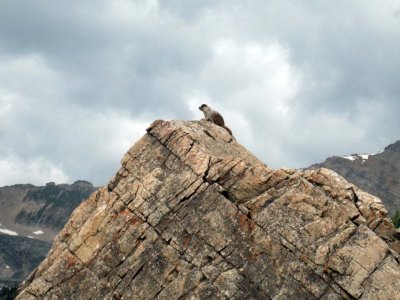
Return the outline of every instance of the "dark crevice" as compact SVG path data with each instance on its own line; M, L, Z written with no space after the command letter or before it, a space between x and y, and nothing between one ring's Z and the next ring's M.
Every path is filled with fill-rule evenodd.
M214 140L216 140L214 136L211 134L210 134L208 130L203 130L204 133L208 136Z
M350 218L350 221L354 223L354 222L358 217L359 219L360 214L355 215L354 217ZM356 224L355 224L355 225L359 226Z
M29 295L37 299L38 299L38 297L25 289L23 291ZM17 295L21 294L20 293L20 292L19 290Z
M219 193L227 199L231 201L232 201L232 200L228 192L229 191L224 190L221 192Z
M156 137L156 136L151 133L153 132L148 132L148 133L151 137L155 139L156 143L157 142L168 150L170 154L171 154L176 158L181 161L180 157L173 152L166 144L169 140L171 137L175 132L172 132L167 139L163 142Z
M171 221L174 220L177 222L178 221L174 219L181 211L184 208L191 202L189 201L185 201L183 204L182 201L176 205L173 209L172 211L173 211L172 217L169 223L168 221L168 223L169 225ZM210 204L211 206L215 201L216 200ZM193 194L192 196L190 200L192 200ZM197 222L193 225L194 228L194 226ZM199 187L200 188L201 184ZM208 188L207 186L206 189ZM199 220L201 219L200 217Z
M370 278L374 272L378 270L380 267L384 265L386 259L391 255L391 254L389 249L385 256L379 264L370 272L369 273L368 277L359 285L362 286L363 286L364 282Z
M189 151L185 151L187 152L183 155L185 156L190 152L196 143L194 140L191 140L191 144L188 150Z
M162 293L160 292L164 291L165 287L164 288L162 284L160 290L156 293L152 299L157 299L157 297Z
M328 285L326 289L323 291L319 297L319 299L323 298L329 291L331 291L335 292L336 295L341 296L336 292Z
M309 178L307 178L305 179L313 185L317 187L318 187L322 188L324 185L323 183L317 182Z
M191 199L193 196L197 194L198 190L202 187L203 183L201 183L195 190L188 195L183 197L175 206L175 207L181 203L187 202L186 201ZM193 183L193 184L197 182L197 180ZM189 189L191 186L191 185L187 188ZM187 189L183 191L183 192L187 190ZM173 209L172 207L171 209Z
M168 280L168 278L173 272L177 272L176 266L175 268L170 271L165 277L164 281L163 282L160 286L160 290L156 293L152 299L157 299L157 298L162 292L163 291L168 287L168 284L166 284ZM161 239L161 236L160 237Z
M194 286L191 288L185 293L178 298L179 300L181 299L185 299L186 296L191 292L197 288L199 286ZM202 270L199 270L201 273L203 277L200 279L201 281L204 276L204 274L200 271Z
M223 172L225 173L217 179L218 181L218 183L223 184L225 181L226 177L228 177L228 174L242 161L239 161L236 163L227 170ZM224 166L222 168L229 164L231 162L233 161L230 161L229 163ZM238 174L236 176L240 175L242 174Z
M143 270L146 263L145 261L138 269L134 274L132 278L130 279L130 283L128 284L123 288L122 289L120 294L122 294L123 295L128 287L132 285L132 283L135 279L140 273ZM129 271L128 270L121 278L120 276L120 281L116 287L113 289L116 291L123 281L123 280L129 273Z
M164 145L168 143L169 141L170 140L171 140L173 136L177 134L179 131L180 130L177 130L173 131L165 137L164 135L164 142L160 141L156 136L155 137L151 131L147 132L152 136L158 141L162 144Z
M216 182L214 181L212 181L207 178L208 177L211 166L211 156L209 156L208 160L208 164L203 176L202 177L202 178L204 182L208 182L210 185Z
M355 297L348 292L339 285L338 286L341 292L347 296L350 300L356 300L360 298Z
M160 140L150 131L148 131L148 134L153 138L160 144L168 150L170 154L171 154L177 159L184 165L188 167L193 173L196 173L190 165L186 164L182 161L181 157L179 156L170 149L167 145L168 142L174 134L175 133L179 131L178 129L177 131L173 131L169 136L164 142Z
M354 203L356 203L360 200L356 193L354 189L354 187L352 187L349 189L352 193L354 198Z
M79 267L75 273L72 273L72 275L55 282L56 283L52 283L53 285L43 296L47 295L48 293L53 291L57 286L61 286L65 283L72 279L74 277L81 273L83 270L87 270L87 271L92 273L97 279L99 279L93 272L93 271L88 268L84 267L84 265L82 261L76 256L67 248L67 249L70 253L72 255L79 261ZM42 276L44 280L48 282L44 277L45 276Z
M280 196L274 196L272 197L263 204L261 208L260 206L260 210L259 208L260 211L264 209L265 208L269 207L274 201L280 198Z
M32 283L32 282L35 278L35 276L38 270L38 267L35 268L35 269L29 276L24 283L24 287L20 290L22 291L22 289L24 289Z

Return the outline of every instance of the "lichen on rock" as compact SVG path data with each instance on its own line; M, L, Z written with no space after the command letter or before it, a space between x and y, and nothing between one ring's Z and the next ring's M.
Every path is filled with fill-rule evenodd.
M156 121L148 129L147 134L134 145L123 158L121 168L105 187L98 190L76 209L68 223L56 238L48 256L37 269L20 287L18 299L268 299L398 299L400 293L399 238L380 200L360 190L332 171L323 169L302 172L290 169L273 170L269 168L238 143L222 128L208 122Z

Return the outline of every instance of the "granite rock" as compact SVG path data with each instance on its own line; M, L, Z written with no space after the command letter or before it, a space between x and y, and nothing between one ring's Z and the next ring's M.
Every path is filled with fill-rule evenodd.
M224 129L205 121L159 121L149 127L146 135L133 146L122 159L122 166L108 184L95 192L75 210L67 224L56 238L48 256L20 287L18 299L273 299L400 299L399 237L380 200L362 191L329 169L301 171L286 169L273 170L269 168L233 139Z

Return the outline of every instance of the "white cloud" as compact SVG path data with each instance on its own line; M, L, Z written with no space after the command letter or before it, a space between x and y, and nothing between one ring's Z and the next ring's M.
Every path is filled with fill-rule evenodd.
M98 184L104 184L118 167L119 161L125 151L139 138L145 133L145 129L151 120L138 116L132 117L130 113L117 108L99 109L93 106L87 107L70 101L67 90L74 86L75 82L68 82L67 77L53 70L40 55L29 55L14 57L2 57L0 62L0 136L4 142L0 144L0 185L16 183L30 183L42 185L51 180L59 183L83 179L91 180Z
M9 56L0 56L0 87L3 92L8 92L9 96L7 97L14 97L12 102L27 105L34 105L34 103L39 104L41 99L41 101L51 99L55 102L60 99L65 92L64 84L65 86L68 80L64 80L60 73L52 69L42 56L30 53L25 55ZM30 102L25 102L26 100L30 100ZM20 98L24 98L21 102Z
M400 61L397 51L400 46L400 18L395 16L400 7L397 0L380 1L340 0L335 2L274 0L249 2L236 0L207 1L105 0L96 1L96 11L91 1L26 2L17 0L3 2L0 15L0 151L2 178L8 178L3 172L7 169L16 184L28 180L43 184L51 174L63 180L88 179L98 185L106 182L118 168L123 153L145 133L144 129L155 119L199 119L203 117L197 106L206 102L221 113L239 141L272 167L288 166L302 167L334 154L376 151L397 139L400 122L398 97L400 89L398 84ZM22 170L35 169L29 177ZM38 163L44 163L43 171Z
M42 185L47 182L53 181L59 183L66 183L69 179L64 173L61 166L55 165L42 156L28 161L25 161L15 155L9 155L0 157L0 186L18 183L29 183L38 185Z
M135 141L140 138L146 133L145 130L150 124L151 120L142 119L137 117L135 118L124 112L116 110L111 110L100 112L93 112L86 110L77 110L76 113L80 120L79 127L75 127L71 133L70 139L73 140L75 135L78 143L77 147L84 146L79 149L84 155L88 155L92 163L110 160L111 158L119 160ZM87 148L87 153L84 152ZM91 150L96 149L96 151Z

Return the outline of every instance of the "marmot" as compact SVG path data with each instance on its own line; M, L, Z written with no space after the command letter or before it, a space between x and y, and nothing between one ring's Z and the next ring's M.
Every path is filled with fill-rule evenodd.
M204 114L206 120L214 123L215 124L224 128L232 135L232 133L231 129L226 126L225 125L224 120L220 113L219 113L211 108L205 104L202 104L199 108Z

